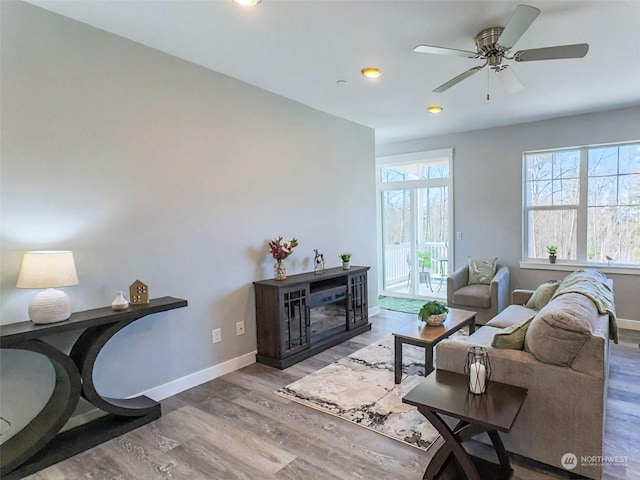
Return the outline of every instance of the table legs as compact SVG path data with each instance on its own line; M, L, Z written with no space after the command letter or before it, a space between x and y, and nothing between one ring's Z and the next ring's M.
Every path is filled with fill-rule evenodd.
M457 436L437 414L423 407L418 407L418 409L440 433L446 443L440 448L446 452L446 454L438 455L438 460L443 463L436 464L434 457L428 466L423 479L429 480L433 480L440 469L450 454L453 454L456 460L460 466L467 480L481 480L480 476L473 463L470 456L468 455Z
M404 343L400 337L396 336L394 338L394 384L400 384L402 379L402 345ZM425 376L434 371L433 360L433 351L434 345L424 345L425 351Z
M401 383L402 377L402 357L403 355L402 346L405 342L401 337L394 334L394 380L395 384ZM425 377L434 371L434 347L438 342L429 344L417 343L409 341L408 343L425 348ZM475 317L473 317L468 325L469 335L473 334L475 331Z
M425 346L425 377L434 371L433 360L433 352L434 346L435 345L431 344Z
M394 383L397 384L401 383L402 375L402 340L398 336L394 336Z
M481 480L481 476L473 462L472 456L468 454L462 445L463 442L483 432L487 432L492 442L498 458L500 472L511 472L510 462L503 444L497 431L480 426L461 421L451 430L438 414L424 407L417 408L440 433L445 442L434 455L427 468L423 477L424 480L434 480L449 457L452 454L467 480Z

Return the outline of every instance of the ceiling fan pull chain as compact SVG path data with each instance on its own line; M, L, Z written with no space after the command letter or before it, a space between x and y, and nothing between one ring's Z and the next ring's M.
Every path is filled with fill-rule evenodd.
M489 90L490 92L489 79L489 75L490 69L487 69L487 91L486 100L489 101L490 101L490 95Z

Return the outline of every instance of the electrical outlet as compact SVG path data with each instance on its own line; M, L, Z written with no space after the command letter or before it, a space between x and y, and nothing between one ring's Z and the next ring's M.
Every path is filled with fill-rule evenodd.
M240 335L244 335L245 333L245 325L244 321L241 321L236 323L236 331L238 336Z
M462 240L462 232L457 232L456 235L456 239L458 240Z
M220 328L212 330L212 341L214 344L219 343L222 341L221 334L221 329Z

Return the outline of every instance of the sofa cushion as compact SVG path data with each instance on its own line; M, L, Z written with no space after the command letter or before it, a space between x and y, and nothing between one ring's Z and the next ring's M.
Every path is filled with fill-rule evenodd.
M527 331L525 341L525 349L532 353L536 359L542 362L564 366L571 366L592 336L598 316L598 312L594 303L583 295L576 293L568 293L554 299L550 302L537 313Z
M478 284L483 284L488 285L496 274L497 266L497 258L491 259L473 259L469 256L469 272L468 283L469 285Z
M491 304L490 291L490 286L482 284L466 285L453 292L452 299L454 304L482 308L489 308Z
M539 310L545 306L551 299L560 284L557 280L551 280L542 284L536 289L531 297L528 301L525 306L532 309Z
M532 318L506 328L495 334L491 344L492 347L501 349L524 350L525 336L533 317Z
M538 313L534 310L521 305L509 305L506 309L501 312L485 325L500 328L504 328L521 323L534 317Z
M483 326L477 330L470 336L466 340L470 345L487 347L491 346L494 336L503 330L493 327Z

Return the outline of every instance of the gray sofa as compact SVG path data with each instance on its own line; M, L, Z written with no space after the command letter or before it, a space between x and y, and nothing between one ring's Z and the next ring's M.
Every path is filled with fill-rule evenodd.
M491 380L529 389L527 399L510 433L502 436L506 450L562 469L561 457L568 452L577 456L577 466L570 471L594 479L601 479L602 467L597 463L582 462L582 457L603 456L603 440L609 357L609 316L600 314L595 304L588 298L578 293L567 293L554 298L538 312L525 306L532 294L532 290L513 290L512 304L467 339L446 339L436 346L436 368L463 373L468 348L472 345L487 346L492 369ZM507 327L534 317L526 333L525 351L491 348L494 335ZM564 309L569 311L569 320L558 314ZM612 296L612 281L606 280Z
M458 308L477 312L476 319L476 325L484 325L489 320L494 317L509 305L509 284L510 278L508 266L497 264L496 272L489 285L481 284L468 285L469 275L469 269L468 264L461 267L447 277L447 305L454 308Z

